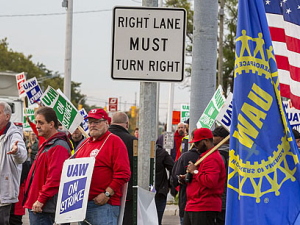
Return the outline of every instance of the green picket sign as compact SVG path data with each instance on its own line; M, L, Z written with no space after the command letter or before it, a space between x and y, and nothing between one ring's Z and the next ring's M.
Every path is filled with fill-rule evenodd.
M27 115L30 120L30 121L35 122L35 120L34 109L30 108L26 108L25 110L24 108L23 125L23 129L26 131L31 130L31 128L29 124L26 120L25 116L27 113ZM25 111L26 109L26 113L25 115Z
M83 120L83 118L77 110L71 103L71 102L59 93L53 88L49 86L41 98L41 100L43 104L49 107L53 108L56 113L58 120L65 128L69 130L70 133L73 133Z
M77 110L67 101L61 96L59 96L57 101L53 108L56 112L58 119L61 123L66 129L69 129L75 118L77 114Z
M222 87L220 86L219 86L203 113L199 119L197 125L198 128L202 127L203 128L211 128L213 124L221 109L225 102L225 99L222 93L223 93Z

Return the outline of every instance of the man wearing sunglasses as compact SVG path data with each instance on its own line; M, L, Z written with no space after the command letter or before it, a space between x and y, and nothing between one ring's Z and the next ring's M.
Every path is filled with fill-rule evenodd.
M90 134L90 137L84 142L79 147L75 155L75 158L87 157L95 157L95 165L90 187L89 198L86 215L85 222L81 222L82 225L89 224L97 225L108 224L116 225L118 219L120 207L120 200L122 196L121 188L125 183L129 181L131 175L128 155L126 147L123 141L117 136L108 131L110 120L110 118L103 109L92 109L87 116Z

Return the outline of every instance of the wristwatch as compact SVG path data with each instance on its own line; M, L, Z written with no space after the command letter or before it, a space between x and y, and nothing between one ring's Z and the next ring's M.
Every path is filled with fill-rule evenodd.
M198 170L194 170L193 172L194 174L198 174Z
M107 191L104 192L104 193L106 197L111 197L111 194Z

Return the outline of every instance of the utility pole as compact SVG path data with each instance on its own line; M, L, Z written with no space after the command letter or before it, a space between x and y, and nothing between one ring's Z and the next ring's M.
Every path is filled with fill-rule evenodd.
M73 0L64 0L62 4L62 6L67 8L67 12L66 29L66 40L65 45L66 43L65 50L65 62L64 81L64 93L69 100L71 100L71 73L72 53L72 33L73 13Z
M218 69L218 85L221 85L223 88L223 41L224 23L224 8L225 2L224 0L220 0L219 21L220 19L219 32L219 52ZM226 90L225 91L226 93Z
M150 167L150 159L151 141L156 141L157 135L156 120L156 116L157 82L140 82L140 95L139 128L138 156L138 186L144 188L142 189L149 190L149 179L150 175L149 171ZM158 7L158 0L143 0L141 5L148 7Z
M194 30L193 34L194 40L193 47L192 70L190 104L190 131L196 128L196 124L214 93L216 84L216 75L217 53L218 16L218 0L198 0L194 2Z

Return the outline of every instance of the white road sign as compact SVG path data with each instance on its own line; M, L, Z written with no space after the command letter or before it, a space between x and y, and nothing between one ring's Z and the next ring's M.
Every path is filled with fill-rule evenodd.
M137 7L115 7L113 11L112 58L112 73L111 75L113 79L138 80L143 81L156 81L179 82L183 80L184 74L185 41L186 19L186 11L181 8L159 8Z

